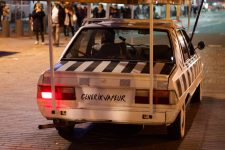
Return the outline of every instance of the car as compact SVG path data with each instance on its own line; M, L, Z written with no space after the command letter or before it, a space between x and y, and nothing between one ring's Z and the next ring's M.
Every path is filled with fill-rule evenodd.
M40 77L38 81L37 92L37 103L40 111L45 118L52 120L57 130L61 133L70 134L73 130L76 124L87 122L140 125L167 125L168 135L173 138L183 138L185 134L185 126L186 106L192 101L201 102L202 84L204 73L204 66L201 58L196 51L196 48L200 49L204 49L204 42L200 41L195 49L188 35L183 27L179 22L168 20L154 20L153 65L150 64L150 54L149 35L151 34L149 28L149 20L103 19L96 20L87 21L78 31L68 44L58 62L54 67L55 100L52 100L53 96L51 88L51 75L50 70L46 70ZM151 103L150 92L151 81L150 79L150 66L153 66L153 100Z

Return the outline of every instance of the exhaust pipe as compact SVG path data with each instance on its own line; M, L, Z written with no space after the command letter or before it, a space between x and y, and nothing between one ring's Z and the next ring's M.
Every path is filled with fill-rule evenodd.
M44 129L51 128L55 128L55 125L53 124L47 124L43 125L38 125L38 129Z

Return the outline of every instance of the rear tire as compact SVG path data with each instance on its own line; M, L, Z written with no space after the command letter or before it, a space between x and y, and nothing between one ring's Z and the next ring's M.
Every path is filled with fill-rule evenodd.
M202 92L201 94L202 90L202 84L200 83L196 89L191 99L191 102L196 103L197 103L201 102L202 98Z
M170 138L175 139L180 139L184 137L185 136L186 120L186 111L185 104L183 104L182 108L176 119L173 123L168 126L167 127L167 131Z

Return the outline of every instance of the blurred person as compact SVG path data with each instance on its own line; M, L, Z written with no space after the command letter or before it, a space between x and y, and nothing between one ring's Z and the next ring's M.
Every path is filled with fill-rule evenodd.
M104 9L103 4L99 4L98 6L98 10L96 16L96 18L105 18L106 14L106 11Z
M96 4L94 4L94 9L92 9L92 11L93 17L92 15L93 18L97 18L98 9L98 5Z
M138 5L134 10L134 19L139 19L139 15L141 12L140 6Z
M0 1L0 30L2 26L3 14L3 8L4 8L6 3L4 2L6 1Z
M85 17L85 12L81 5L82 4L77 4L75 7L76 16L77 16L76 30L77 30L81 27L83 20L86 16Z
M3 19L1 20L9 20L10 9L8 5L5 5L3 8Z
M129 5L127 5L123 8L121 8L121 13L122 11L123 18L131 18L131 9Z
M88 10L86 5L85 4L83 8L84 14L84 18L88 17L87 16L87 14Z
M52 31L54 43L52 44L55 46L59 46L60 32L61 30L60 29L64 26L65 14L64 8L63 8L61 3L56 1L56 2L53 3L52 14Z
M71 7L70 3L66 3L65 6L65 13L64 28L64 33L65 37L68 36L69 36L69 28L71 31L73 37L74 34L74 24L76 23L77 19L76 15L72 7Z
M33 26L33 30L35 34L36 38L35 44L39 44L39 33L41 36L42 44L46 44L44 42L44 20L45 14L43 10L42 5L39 3L37 3L34 10L33 11L31 16L32 18Z
M110 12L110 16L113 18L120 18L120 12L117 5L113 5L111 8Z

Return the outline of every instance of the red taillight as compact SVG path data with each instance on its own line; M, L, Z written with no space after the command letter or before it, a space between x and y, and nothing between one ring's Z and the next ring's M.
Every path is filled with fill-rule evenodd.
M50 92L41 92L41 97L44 99L52 99L52 93Z
M153 104L169 104L170 92L171 91L165 90L154 90L153 93ZM149 90L136 90L135 103L138 104L149 104Z
M157 90L153 92L153 103L156 104L169 104L170 92L167 90Z
M75 100L75 89L74 87L70 87L56 86L55 89L55 99L58 100ZM51 88L50 86L43 86L39 85L38 87L38 91L37 96L38 98L47 99L52 99L52 95Z

